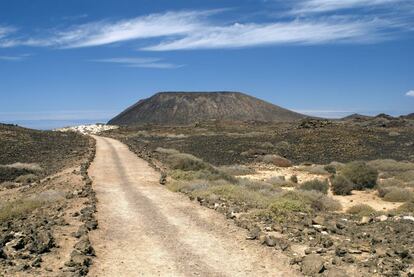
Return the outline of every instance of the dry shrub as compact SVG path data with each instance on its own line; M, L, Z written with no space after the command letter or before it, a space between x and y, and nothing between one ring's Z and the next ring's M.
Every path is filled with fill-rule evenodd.
M412 198L411 200L403 204L395 210L399 213L414 213L414 201Z
M338 195L351 195L353 188L353 183L347 179L347 178L341 175L336 175L331 181L332 186L332 190L333 194Z
M20 176L15 179L15 182L24 184L28 184L36 182L40 179L39 178L37 175L31 174L28 174Z
M361 161L355 161L357 162L352 162L345 165L341 171L342 174L354 184L354 189L360 190L369 189L375 187L377 181L378 175L378 171L374 168Z
M368 162L368 164L379 171L384 171L399 172L403 171L414 170L414 163L397 161L390 159L377 159L379 160L375 160Z
M297 200L307 204L310 208L316 211L335 211L340 210L343 208L338 201L324 194L317 191L303 191L299 190L297 191L293 191L285 192L282 197L288 199Z
M320 165L303 165L299 167L298 166L297 170L308 172L308 173L318 175L326 175L329 173L325 170L324 166Z
M259 159L265 163L272 164L279 167L288 167L292 166L292 162L287 159L282 157L278 155L272 154L267 154L269 155L265 155Z
M158 147L155 149L155 153L156 152L163 154L170 155L177 154L181 153L178 150L174 149L166 148Z
M268 207L274 198L275 197L261 191L252 190L244 186L229 184L222 185L213 186L203 189L195 190L191 193L193 197L200 197L206 199L224 199L236 204L242 206L250 208L260 208L262 209Z
M267 149L272 148L275 146L270 142L265 142L260 145L261 147Z
M18 187L18 184L13 182L5 181L7 182L4 182L0 184L0 188L11 189Z
M180 154L174 154L169 156L168 161L169 164L172 169L176 169L186 171L210 170L211 170L212 166L206 163L202 160L190 154L178 153Z
M290 177L290 181L293 183L297 184L298 182L298 180L297 175L293 175Z
M322 181L317 179L309 181L307 181L300 185L300 190L312 191L318 191L324 194L327 194L329 187L329 185L327 181L326 180Z
M271 204L263 215L265 215L275 221L281 222L289 219L292 213L308 213L312 212L308 205L298 200L285 198L279 198Z
M370 206L366 204L359 204L348 208L347 213L360 216L368 216L376 213L376 211Z
M336 167L334 165L330 164L326 165L325 164L324 169L325 171L331 174L336 174Z
M217 169L227 174L235 176L239 176L252 174L256 173L254 169L244 165L233 165L229 166L222 166Z
M383 198L385 201L394 202L404 202L408 201L413 198L412 192L409 191L409 190L402 188L392 187L388 187L383 197Z
M412 182L414 179L414 170L408 170L410 171L403 172L399 174L395 175L395 179L396 178L405 182Z

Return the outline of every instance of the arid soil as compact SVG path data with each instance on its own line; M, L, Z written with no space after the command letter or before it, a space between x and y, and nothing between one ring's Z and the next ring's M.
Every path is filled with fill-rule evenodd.
M356 160L394 159L398 161L414 162L414 130L412 120L377 117L355 122L312 120L286 124L229 124L221 122L205 123L183 127L163 127L157 126L125 127L103 134L123 141L134 152L167 174L162 183L174 188L174 182L187 182L188 189L173 189L183 192L203 206L213 209L233 219L236 225L247 229L251 238L289 256L292 267L312 276L410 276L414 275L413 258L414 218L411 209L403 212L396 210L403 202L391 202L380 199L376 188L364 191L354 191L351 195L339 196L328 192L329 198L316 203L311 212L291 212L288 220L280 221L260 215L254 205L249 207L249 201L257 201L240 195L233 197L233 192L237 192L237 186L228 182L232 178L225 177L215 184L216 173L206 173L206 169L194 169L172 170L169 163L174 153L188 153L197 156L189 159L196 163L199 158L218 168L223 165L245 165L252 167L268 154L275 154L291 160L295 166L286 168L263 168L242 177L264 181L270 177L283 176L287 179L296 174L299 184L314 179L326 180L332 175L326 172L321 175L308 173L297 168L317 164L328 164L335 161L347 163ZM270 193L282 195L284 190L292 190L289 201L301 196L301 192L294 187L283 187L281 193L270 184L252 184L252 189L244 191L258 197L257 189L261 187ZM375 210L364 215L346 213L347 209L359 204L368 204ZM329 210L323 205L333 205L334 199L343 209ZM406 190L412 191L411 185L406 179Z
M28 173L23 169L28 168L32 175L39 174L32 178L23 178L24 182L8 181L0 184L0 276L80 276L87 274L87 265L82 262L90 260L93 253L87 235L89 230L96 228L92 214L88 213L95 201L86 172L90 162L94 157L94 141L87 137L72 133L65 134L43 131L37 131L11 126L0 127L0 140L3 145L14 145L6 151L0 153L0 159L6 169L17 167L13 174ZM10 178L9 171L2 171Z
M100 228L92 233L91 240L96 252L96 258L90 272L90 276L294 276L298 273L288 267L286 257L273 249L265 248L254 242L245 240L245 231L236 227L222 216L189 200L185 197L171 192L159 185L159 174L143 160L129 151L128 147L115 140L107 138L95 137L97 141L97 154L89 172L92 177L98 200L97 213Z

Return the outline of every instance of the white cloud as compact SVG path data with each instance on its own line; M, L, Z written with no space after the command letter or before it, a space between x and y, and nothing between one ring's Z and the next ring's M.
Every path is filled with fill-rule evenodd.
M391 31L402 30L410 30L413 24L405 18L397 17L386 18L372 16L350 15L295 18L274 19L267 22L225 23L215 20L212 16L224 10L208 10L206 11L172 11L116 21L102 20L74 26L63 29L50 31L48 35L11 38L6 34L0 37L0 47L27 46L69 48L91 47L131 41L140 41L140 50L161 51L192 49L236 48L284 44L323 44L337 42L346 42L353 43L382 41L390 38ZM307 0L302 3L302 9L312 10L333 7L340 8L344 1L350 6L368 2L365 0L349 0L345 1L323 0ZM172 65L165 63L158 63L152 64L148 62L147 67L167 68ZM384 3L392 0L371 0L377 3Z
M183 11L179 12L168 12L161 14L152 14L129 19L112 22L107 20L94 22L73 26L65 30L57 31L47 37L41 38L34 38L23 40L15 40L15 44L31 46L50 46L66 48L75 48L97 46L140 39L144 39L185 34L203 28L202 19L217 11Z
M359 21L349 21L338 18L334 20L327 20L317 21L313 20L307 21L297 20L289 22L257 24L234 24L229 26L219 27L206 26L196 32L190 33L183 38L164 41L156 45L146 47L142 50L161 51L192 49L231 48L249 47L263 45L288 44L319 44L342 41L343 42L370 41L382 39L381 27L386 23L379 20Z
M414 90L409 90L406 94L406 96L413 97L414 97Z
M312 13L327 12L345 9L355 8L370 7L375 7L382 6L390 4L397 5L403 2L410 2L407 0L307 0L303 1L300 1L296 8L292 12L297 14L304 13Z
M169 69L182 67L182 65L174 65L176 64L162 62L162 59L158 58L147 58L127 57L123 57L119 58L114 58L102 59L90 60L94 62L112 63L121 64L128 67L149 68L165 69Z

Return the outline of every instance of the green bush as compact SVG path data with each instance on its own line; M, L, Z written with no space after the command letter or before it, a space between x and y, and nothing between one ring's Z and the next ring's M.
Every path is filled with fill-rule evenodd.
M376 211L370 206L365 204L359 204L349 208L347 211L347 213L360 216L368 216L374 214L375 214Z
M324 194L327 194L329 187L329 185L327 181L326 180L322 181L321 181L317 179L309 181L308 181L300 185L299 189L301 190L305 190L309 191L311 190L318 191Z
M354 189L359 190L369 189L375 187L377 181L378 175L378 171L374 168L361 161L355 161L357 162L352 162L345 165L342 170L341 173L354 184Z
M298 200L283 198L279 198L281 199L278 199L269 206L267 210L268 215L274 220L277 221L284 221L288 219L292 215L290 214L294 212L309 213L311 212L311 209L303 202Z
M334 178L333 177L331 182L332 186L332 190L333 194L338 195L351 195L352 191L354 186L352 182L347 179L347 178L341 175L336 175Z

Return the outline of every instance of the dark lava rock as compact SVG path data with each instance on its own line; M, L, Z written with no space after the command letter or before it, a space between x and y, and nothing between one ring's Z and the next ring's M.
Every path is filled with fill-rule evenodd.
M79 242L75 244L74 248L80 252L81 253L85 255L91 256L95 255L95 252L89 240L88 236L83 236L79 241Z

